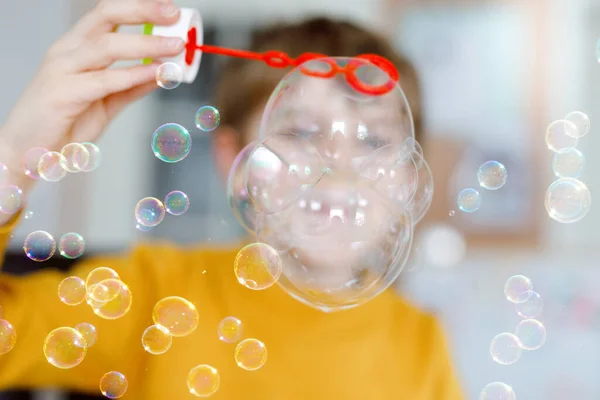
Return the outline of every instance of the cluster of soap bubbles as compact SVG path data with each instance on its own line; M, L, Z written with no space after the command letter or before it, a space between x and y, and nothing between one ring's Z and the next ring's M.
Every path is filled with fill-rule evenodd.
M410 107L402 90L383 70L367 61L345 58L309 61L291 72L280 82L266 106L260 126L258 140L247 145L238 155L230 171L228 182L228 199L234 214L242 226L257 238L256 242L239 254L235 267L238 281L251 289L259 290L277 282L296 299L324 311L340 310L364 303L388 287L402 271L410 252L414 225L419 222L430 206L433 193L433 179L421 148L414 138L414 128ZM333 63L340 67L351 64L356 68L356 76L369 85L387 84L391 91L377 96L360 93L343 76L327 74ZM303 74L308 69L329 79ZM318 105L314 98L322 99Z
M504 186L507 180L507 171L504 165L497 161L487 161L480 166L477 173L477 178L480 187L492 191L497 190ZM458 207L462 212L471 213L477 211L481 205L481 195L479 191L473 188L465 188L458 193L457 200ZM451 211L449 215L452 216L455 214Z
M504 286L504 293L507 300L515 305L516 312L522 319L517 326L514 333L508 332L500 333L493 338L490 345L490 353L493 360L502 365L508 365L516 363L521 357L523 350L530 351L538 349L543 346L546 340L546 330L543 324L536 319L541 313L543 308L543 299L534 289L530 279L522 275L514 275L507 280ZM494 382L487 385L480 393L480 400L488 400L503 399L514 400L516 396L512 387L502 382Z
M590 119L585 113L578 111L570 112L564 119L554 121L547 127L545 139L548 149L554 152L552 163L552 170L557 179L548 187L545 197L545 207L550 218L562 223L571 223L579 221L588 214L591 204L591 194L587 186L579 179L585 169L585 158L581 151L577 149L579 139L587 134L590 129Z
M84 143L70 143L63 147L60 152L54 151L41 152L46 149L38 148L30 149L26 156L25 166L26 172L29 176L35 179L40 178L49 182L57 182L63 179L68 173L91 172L95 170L99 167L101 160L101 154L99 148L93 143L88 142ZM37 157L37 173L35 173L29 168L30 164L34 162Z
M49 260L55 254L57 247L56 241L52 235L45 231L40 230L29 233L25 239L23 249L27 257L32 260L38 262L43 262ZM74 232L70 232L62 235L58 242L58 250L62 257L69 259L75 259L81 257L85 250L85 239L79 234Z
M181 216L189 209L190 203L189 197L184 192L176 190L168 193L165 197L163 201L153 197L148 197L143 199L138 202L134 210L135 218L137 222L137 230L146 231L160 224L164 219L167 213L176 216Z

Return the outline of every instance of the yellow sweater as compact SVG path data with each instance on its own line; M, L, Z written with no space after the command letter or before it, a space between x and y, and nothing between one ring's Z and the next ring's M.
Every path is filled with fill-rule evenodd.
M73 307L60 303L56 289L65 276L60 272L46 271L22 277L0 276L0 301L6 318L17 330L17 343L12 351L0 357L0 390L11 388L60 388L87 393L99 393L99 380L107 371L120 371L126 375L130 386L124 399L156 400L193 399L187 388L186 379L189 370L198 364L209 364L220 370L221 386L212 399L293 400L327 399L344 400L404 399L409 400L462 400L445 345L442 332L433 318L418 311L390 291L356 309L329 314L314 310L294 300L277 287L257 292L245 288L236 281L232 267L236 250L184 249L168 245L139 246L126 256L96 258L82 263L69 274L85 278L91 269L101 266L113 267L133 292L133 305L128 314L117 320L104 320L95 315L86 303ZM200 323L196 331L187 337L175 338L169 352L153 356L143 350L141 334L152 323L152 309L157 301L168 296L181 296L193 302L199 311ZM44 338L54 328L74 325L87 321L97 328L98 340L80 365L70 370L57 369L46 361L42 349ZM217 339L217 325L226 316L235 316L244 323L244 336L257 338L267 345L268 361L258 371L246 371L237 366L234 359L235 344L226 344ZM0 254L4 254L10 226L0 231Z

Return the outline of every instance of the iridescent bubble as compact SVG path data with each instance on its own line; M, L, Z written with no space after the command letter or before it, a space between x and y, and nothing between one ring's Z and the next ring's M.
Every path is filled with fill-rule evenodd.
M5 164L1 163L0 164L0 187L8 184L9 182L9 172L8 168Z
M89 155L88 160L85 165L81 166L81 172L91 172L95 170L100 166L102 158L100 150L96 144L89 142L85 142L81 144L86 148Z
M106 397L110 399L116 399L120 398L125 395L128 387L128 383L125 375L116 371L112 371L107 373L101 378L99 386L101 393Z
M217 332L219 340L220 340L226 343L235 343L241 340L243 332L243 327L242 323L239 319L230 316L223 319L219 324Z
M76 329L69 327L60 327L49 333L45 339L43 347L43 351L46 358L49 363L54 366L61 369L67 369L72 368L78 365L83 361L87 351L87 345L84 338Z
M90 305L97 307L110 301L115 299L118 295L121 288L117 285L110 285L108 286L100 282L87 287L86 297Z
M46 153L39 158L38 167L37 166L38 175L44 180L51 182L57 182L63 179L67 174L67 170L63 167L68 163L64 157L61 153L52 151Z
M84 281L80 278L75 276L71 276L66 278L62 280L58 287L58 295L60 299L63 303L67 305L74 306L80 304L85 300L86 294L86 286Z
M47 149L40 147L34 147L27 151L24 158L23 166L25 174L29 177L33 179L38 180L40 177L38 170L40 160L45 154L49 152Z
M179 216L185 213L189 209L190 203L188 196L184 192L180 191L172 191L166 195L164 202L165 207L167 212L172 215Z
M29 234L24 241L24 251L28 258L34 261L39 262L47 261L49 259L53 256L56 250L56 244L55 240L51 234L45 231L36 231Z
M118 273L112 269L107 267L100 267L92 270L88 275L86 279L86 286L89 290L94 284L100 283L106 280L111 279L120 280Z
M516 303L515 306L518 315L524 318L535 318L540 315L543 309L543 300L541 296L536 292L532 290L528 290L520 294Z
M175 163L181 161L187 157L191 149L192 141L190 134L183 126L173 123L168 123L161 126L154 132L151 145L152 145L152 150L155 156L162 161L169 163Z
M80 333L84 340L84 344L87 348L92 347L96 343L97 339L97 333L96 329L92 324L88 323L81 323L77 325L76 324L75 329Z
M155 355L163 354L167 352L170 348L172 344L172 337L167 329L159 324L154 325L150 326L143 332L141 341L144 348L148 353Z
M558 120L553 122L547 127L545 139L548 149L555 152L565 148L572 148L577 146L578 142L577 136L578 134L576 125L570 121L564 120Z
M546 329L542 323L534 319L525 319L518 324L515 333L519 340L523 349L526 350L536 350L543 346L546 340Z
M584 113L580 111L575 111L568 114L565 118L565 120L572 122L577 128L576 132L569 131L568 133L571 134L576 133L575 138L579 138L585 136L589 131L591 126L589 117Z
M7 214L15 214L21 209L23 192L18 186L12 185L7 185L5 186L0 186L0 213Z
M32 219L34 215L35 214L31 211L27 211L22 215L24 215L24 219Z
M85 241L83 237L77 233L73 232L64 234L60 239L58 248L61 255L66 258L70 259L74 259L78 258L84 254L85 248Z
M533 285L529 278L522 275L516 275L509 277L504 286L504 293L507 299L508 300L513 303L517 303L520 301L525 301L528 299L524 297L526 296L521 297L521 294L531 291L533 289Z
M250 371L258 370L264 365L267 359L267 350L265 344L256 339L250 338L242 341L236 346L235 353L235 359L238 366L243 369Z
M17 337L15 328L7 321L3 319L0 319L0 355L5 354L12 350L16 343Z
M546 191L545 200L545 206L549 216L558 222L565 223L571 223L579 221L586 216L589 211L591 203L591 195L587 186L582 182L573 178L561 178L552 183Z
M199 365L190 370L187 379L188 388L191 394L197 397L210 397L218 391L220 384L220 376L217 369L209 365Z
M481 187L490 190L497 190L501 188L506 183L507 177L507 173L506 169L503 164L497 161L487 161L480 166L477 175L478 181Z
M81 144L77 143L69 143L61 149L61 153L63 156L63 167L67 172L74 173L80 172L88 163L90 158L90 155L86 147Z
M485 386L483 390L481 391L479 396L479 400L516 400L516 395L512 387L504 383L500 382L492 382Z
M476 211L480 208L481 202L480 193L476 190L471 188L467 188L460 191L457 197L457 204L460 210L464 212L471 213Z
M493 338L490 345L490 353L494 361L503 365L509 365L518 361L522 353L522 348L518 338L513 333L501 333Z
M118 294L111 300L101 304L95 304L92 308L95 314L105 319L112 320L120 318L128 313L132 304L132 294L128 286L120 280L114 279L108 279L101 282L101 284L107 287L109 293L117 292Z
M282 262L277 251L270 246L264 243L253 243L242 248L238 253L234 262L234 271L238 282L249 289L256 290L261 290L266 289L274 285L278 280L282 271Z
M158 85L162 88L167 90L171 90L176 88L182 83L183 79L183 71L181 67L177 64L172 62L166 62L158 67L155 73L155 78Z
M451 218L452 217L455 215L455 211L454 210L450 210L448 214Z
M254 141L245 146L238 154L231 167L228 178L227 189L227 195L229 204L233 213L237 220L244 229L250 233L254 233L256 227L257 215L256 210L248 192L245 180L244 170L253 151L258 142Z
M165 208L163 204L159 199L152 197L148 197L139 201L136 206L134 211L135 217L138 223L146 227L152 227L156 226L161 223L164 218L166 213Z
M552 167L554 173L557 177L562 178L568 177L573 178L579 178L583 172L585 164L585 158L581 152L574 148L566 148L554 153Z
M154 307L152 316L155 324L158 324L166 328L172 336L181 337L189 335L197 328L199 321L199 315L194 304L181 297L172 296L161 299Z
M195 117L195 121L197 128L206 132L212 131L218 127L220 122L220 114L218 110L214 107L210 106L204 106L197 110Z

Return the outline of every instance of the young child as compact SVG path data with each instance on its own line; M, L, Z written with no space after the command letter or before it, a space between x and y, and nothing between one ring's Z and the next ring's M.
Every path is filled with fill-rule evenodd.
M327 314L297 302L277 286L261 291L250 290L237 283L232 266L238 249L181 248L168 245L139 246L126 255L107 256L86 260L68 274L85 278L92 269L106 265L118 272L122 281L128 285L134 298L131 310L120 319L108 320L96 317L89 306L68 307L60 302L56 289L66 275L48 270L23 277L0 276L0 299L5 319L13 324L18 334L16 346L0 358L0 388L55 388L97 394L100 378L109 371L120 371L128 379L127 399L192 399L186 383L189 370L200 364L210 364L220 372L220 386L213 399L363 399L458 400L462 398L441 330L433 317L416 310L389 289L361 307ZM32 181L22 174L21 162L28 149L37 146L57 150L69 142L95 141L114 116L132 102L156 88L154 73L157 65L142 65L124 69L106 68L116 61L173 56L183 50L184 43L176 39L117 33L114 28L121 24L173 24L180 13L168 0L104 0L51 48L41 70L0 129L0 160L10 168L12 182L28 192ZM249 50L260 51L276 48L294 56L307 51L343 57L373 52L391 60L399 70L401 81L415 115L416 131L420 133L418 89L415 72L385 41L349 23L315 19L265 30L255 35ZM225 177L238 151L254 137L265 102L284 72L273 70L256 63L235 60L225 68L217 93L217 104L223 120L214 142L217 166ZM196 305L200 318L199 326L190 336L174 338L172 347L162 355L151 355L142 348L141 335L152 323L152 311L157 301L169 296L181 296ZM57 369L46 360L42 348L46 335L57 327L72 327L87 321L97 327L98 339L81 364L71 369ZM257 338L267 345L268 359L262 368L251 372L238 367L234 359L234 344L221 343L216 334L220 320L231 315L244 322L244 338ZM4 251L11 231L19 218L0 215L0 251Z

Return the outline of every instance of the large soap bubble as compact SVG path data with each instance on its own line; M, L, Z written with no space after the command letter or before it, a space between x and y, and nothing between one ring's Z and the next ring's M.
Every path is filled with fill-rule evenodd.
M268 244L279 253L283 269L278 284L299 301L325 311L332 311L354 307L371 299L390 286L400 273L410 254L414 226L428 210L433 194L433 180L421 148L414 138L414 126L408 102L399 85L382 69L367 60L354 58L324 58L306 62L287 75L277 86L265 108L261 122L258 142L244 149L232 167L229 184L232 209L243 227L256 234L257 241ZM386 89L365 91L355 89L361 87ZM252 223L244 216L250 214Z

